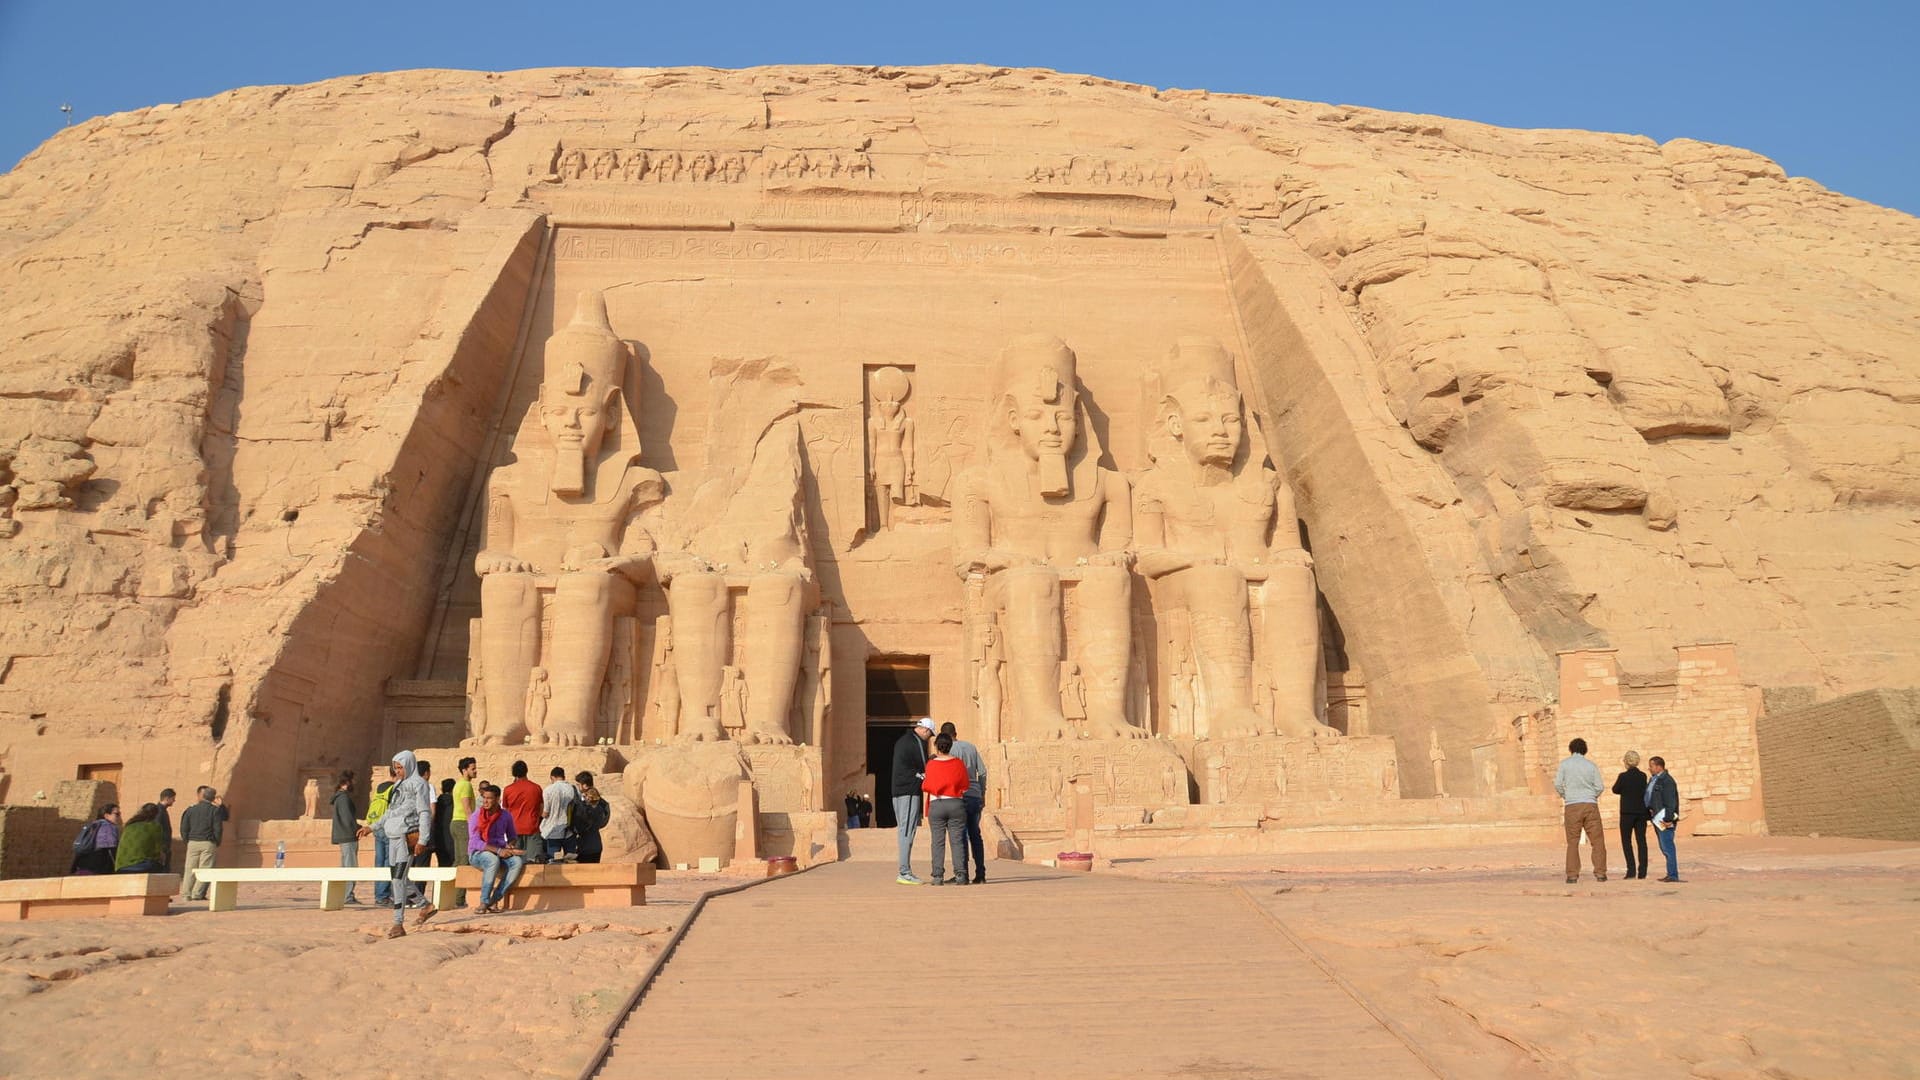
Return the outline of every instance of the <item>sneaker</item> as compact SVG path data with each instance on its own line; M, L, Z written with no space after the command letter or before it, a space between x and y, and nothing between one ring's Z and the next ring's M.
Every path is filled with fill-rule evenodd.
M953 885L966 884L965 880L957 874L945 879L941 884Z
M396 923L390 926L385 935L389 939L394 939L406 936L406 932L403 925Z
M926 883L935 886L943 886L951 884L951 880L949 879L934 878L936 879Z
M343 903L346 905L361 906L362 902L357 897L349 896L344 899Z
M1566 878L1566 883L1570 885L1577 884L1578 880L1577 876L1570 876Z
M1658 880L1663 883L1681 883L1682 879L1670 876L1668 877L1664 877Z
M972 884L983 884L987 881L983 870L975 873L971 881Z
M896 879L896 884L907 885L921 885L925 883L916 876L909 872L899 875Z
M1606 882L1608 879L1606 875L1602 874L1595 876L1596 881L1602 883Z

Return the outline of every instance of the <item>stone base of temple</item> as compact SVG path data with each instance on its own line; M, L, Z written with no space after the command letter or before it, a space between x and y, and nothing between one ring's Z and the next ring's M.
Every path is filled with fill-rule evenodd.
M1357 801L1396 800L1400 794L1393 738L1384 736L1320 738L1274 735L1228 739L1110 739L996 744L988 749L989 807L1063 809L1071 805L1073 791L1083 784L1091 791L1094 806L1178 808L1192 803L1213 804L1294 800Z
M1104 806L1095 811L1091 832L1091 851L1102 859L1467 848L1512 843L1551 845L1563 837L1559 799L1551 796L1513 795L1483 798L1329 800L1292 797L1284 801L1208 804L1179 807ZM1071 812L1052 808L994 810L990 830L1012 839L1011 857L1035 860L1052 856L1055 851L1084 845L1086 833L1069 843Z

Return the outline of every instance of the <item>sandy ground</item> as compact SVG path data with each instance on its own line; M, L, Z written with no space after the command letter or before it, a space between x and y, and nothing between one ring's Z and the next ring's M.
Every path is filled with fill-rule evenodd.
M0 924L0 1078L221 1076L330 1079L421 1072L401 1064L404 1054L416 1062L459 1061L497 1076L575 1077L604 1029L702 889L736 880L662 874L643 908L474 916L459 910L441 914L400 940L384 939L392 912L369 907L319 912L317 885L242 887L239 910L215 915L177 899L169 916ZM425 1076L469 1071L428 1068Z
M1369 1001L1397 1022L1452 1076L1883 1078L1920 1076L1920 846L1849 840L1729 839L1682 841L1682 885L1620 880L1564 885L1557 851L1510 849L1410 855L1395 869L1383 855L1148 860L1122 864L1113 870L1159 879L1241 884Z
M1629 880L1564 886L1555 850L1131 860L1100 870L1166 882L1166 898L1136 907L1143 919L1179 918L1183 890L1235 886L1244 890L1355 993L1452 1077L1920 1077L1920 846L1803 838L1683 841L1684 885ZM480 917L448 912L399 942L380 939L388 914L369 909L319 913L311 886L243 891L241 910L216 916L180 903L170 917L14 924L0 928L0 1078L229 1075L332 1079L410 1070L381 1061L458 1061L496 1076L569 1077L700 890L728 881L665 873L643 909ZM1227 971L1234 963L1258 967L1234 941L1196 962L1219 993L1278 970ZM810 1027L840 1010L827 1001L796 1007ZM857 940L837 949L845 967L869 970ZM775 904L781 885L740 896L754 907ZM868 890L923 903L886 880ZM809 974L793 971L794 991L805 996ZM874 920L871 933L895 934L896 923ZM1213 939L1203 935L1182 947L1203 952Z

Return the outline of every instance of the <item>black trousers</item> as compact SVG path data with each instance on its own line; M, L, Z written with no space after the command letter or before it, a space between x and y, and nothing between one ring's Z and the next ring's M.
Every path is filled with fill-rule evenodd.
M1623 816L1619 823L1619 833L1625 864L1625 877L1630 878L1646 878L1648 870L1648 856L1647 833L1649 817L1643 815L1631 818ZM1637 843L1637 861L1635 852Z

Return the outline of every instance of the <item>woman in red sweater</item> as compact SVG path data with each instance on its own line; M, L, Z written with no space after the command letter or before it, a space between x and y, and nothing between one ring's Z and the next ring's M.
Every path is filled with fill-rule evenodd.
M925 797L925 819L931 828L933 885L965 885L969 882L964 800L970 778L964 763L952 754L953 736L941 733L934 740L935 756L927 762L922 786ZM955 876L943 879L943 836L950 847Z

